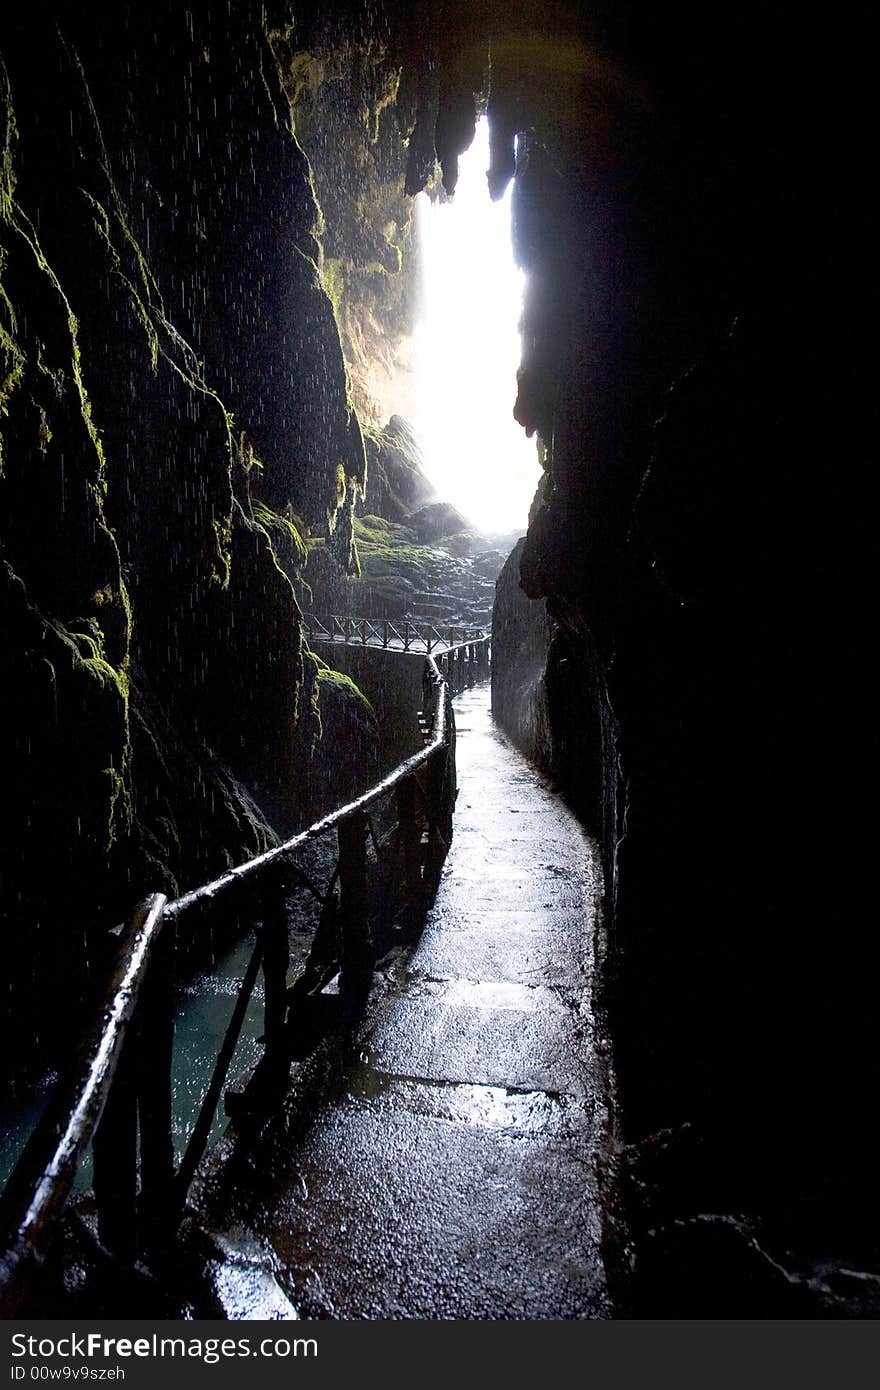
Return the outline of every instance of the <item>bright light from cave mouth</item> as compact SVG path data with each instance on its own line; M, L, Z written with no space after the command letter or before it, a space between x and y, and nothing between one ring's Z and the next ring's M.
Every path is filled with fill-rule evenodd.
M442 205L421 194L416 202L423 271L421 313L416 332L416 429L424 451L426 471L442 500L450 502L481 530L490 532L525 531L530 506L540 474L535 441L529 440L512 415L520 353L519 323L525 278L512 259L509 187L502 201L491 203L485 178L489 162L488 121L481 118L471 148L461 157L459 179L453 200Z

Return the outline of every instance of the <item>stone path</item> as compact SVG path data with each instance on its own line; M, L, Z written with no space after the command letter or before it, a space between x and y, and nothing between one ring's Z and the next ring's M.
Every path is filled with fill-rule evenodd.
M414 953L396 964L389 985L365 1020L359 1062L295 1137L270 1198L247 1212L247 1229L231 1225L220 1246L238 1250L242 1273L269 1276L300 1317L535 1319L609 1317L598 1170L609 1143L606 1070L591 1005L601 879L596 849L574 818L492 725L487 685L466 691L455 701L459 787L453 844L424 934Z

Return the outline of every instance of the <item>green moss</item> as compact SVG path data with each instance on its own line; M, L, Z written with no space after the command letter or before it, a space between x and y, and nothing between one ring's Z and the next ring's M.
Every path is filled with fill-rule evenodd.
M3 219L26 244L33 256L39 269L50 281L62 304L70 337L71 351L70 359L72 380L78 395L81 414L96 454L99 480L103 480L105 464L103 449L98 431L93 422L91 404L81 371L81 353L78 340L78 322L56 274L45 258L34 227L30 220L12 197L2 199ZM12 362L13 384L19 380L25 364L25 357L14 351Z
M232 539L232 520L231 515L212 519L211 524L215 542L215 548L214 552L217 562L212 566L209 576L209 582L218 585L223 589L227 588L230 580L232 561L231 557Z
M324 287L331 302L338 321L346 283L346 278L343 259L327 257L323 260L322 271L322 278Z
M292 109L297 141L305 152L325 224L319 229L324 286L332 305L351 382L350 394L362 418L379 420L386 413L374 398L377 365L393 374L396 349L410 331L417 277L412 234L412 202L404 192L406 153L394 107L400 83L400 64L385 43L351 37L341 49L323 41L301 24L273 29L270 34Z
M0 216L5 220L9 220L16 185L14 159L14 151L18 136L18 130L9 79L5 64L1 64L0 83L2 83L2 99L4 122L2 161L0 165Z
M313 736L308 752L310 758L313 754L315 747L323 735L323 727L320 710L318 672L324 665L308 645L307 641L303 638L302 651L303 689L307 692L310 721Z
M104 655L102 637L99 627L95 623L91 632L73 632L58 622L49 620L46 625L70 654L73 669L83 671L103 688L115 690L127 710L129 689L127 673L111 664Z
M0 220L27 245L41 272L49 279L63 306L70 335L71 351L71 374L78 393L81 412L97 454L99 473L103 473L104 460L100 439L91 417L91 404L82 378L77 319L55 273L43 253L35 227L16 200L15 193L16 186L14 160L18 133L8 76L4 67L1 76L4 124L2 166L0 173ZM0 288L0 304L5 322L0 323L0 349L3 355L3 383L0 387L0 413L5 413L6 399L21 379L26 361L25 355L15 341L16 325L15 311L4 289ZM5 257L0 263L0 275L5 267ZM38 366L43 367L38 353Z
M336 468L335 485L336 495L338 504L341 505L345 500L347 492L345 467L339 463Z
M294 591L306 589L310 601L312 592L309 586L304 584L302 573L307 561L309 544L304 523L290 508L284 513L275 512L260 501L253 504L253 521L265 534L274 562L294 588Z
M485 548L485 540L477 532L464 531L443 538L443 548L453 555L463 557L469 556L477 551Z
M315 656L317 664L318 704L320 709L320 694L322 687L330 686L336 691L359 702L369 714L374 716L375 712L371 703L352 679L347 675L329 667Z
M355 518L355 534L363 579L370 581L385 579L400 579L420 587L428 582L459 577L463 571L462 563L442 547L419 545L414 532L406 526L374 516Z
M106 850L110 850L117 840L128 835L132 822L130 762L130 692L127 672L111 663L106 657L101 629L95 620L84 620L90 630L73 631L58 621L42 619L44 640L48 639L48 654L42 659L49 669L56 702L56 718L67 712L57 710L58 692L63 688L72 699L77 686L81 692L75 697L78 705L99 712L107 745L119 753L120 766L112 762L99 773L107 782ZM58 677L58 664L68 665L67 679L61 684ZM100 694L97 705L88 693L90 682ZM103 696L116 703L116 710L100 703Z
M112 273L125 287L139 323L146 337L151 367L154 373L157 371L160 351L159 333L151 311L152 286L147 267L139 247L130 233L128 239L135 249L135 259L140 272L143 292L139 292L131 278L124 272L121 258L114 245L110 216L107 209L91 194L84 190L84 195L92 208L95 229L104 245L111 262Z
M355 537L359 544L387 547L414 546L417 542L416 534L409 528L373 514L355 518Z
M344 58L342 52L328 49L322 52L312 52L302 51L291 54L285 73L287 91L293 108L304 102L314 105L317 100L318 92L325 81L339 79L343 68Z
M3 273L6 266L6 252L0 246L0 416L6 416L10 399L25 373L26 356L18 342L18 326L13 305L3 285ZM0 438L0 474L3 473L3 439Z
M121 770L111 766L103 769L103 775L109 780L109 826L108 849L120 840L125 838L130 834L133 818L128 749L126 748L124 756L124 764Z

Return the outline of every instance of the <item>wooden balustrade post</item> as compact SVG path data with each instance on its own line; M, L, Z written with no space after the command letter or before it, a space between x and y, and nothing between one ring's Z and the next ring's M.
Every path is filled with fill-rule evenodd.
M444 756L441 761L442 771L439 780L438 806L437 811L439 828L448 846L452 836L454 807L457 796L456 742L455 718L450 694L447 690L444 694L446 705L447 742Z
M414 777L409 777L397 788L397 805L399 824L399 844L401 849L405 887L407 898L418 898L422 888L421 839L421 827L417 815L417 791Z
M366 1000L372 976L373 950L369 927L366 876L366 845L367 823L365 813L356 813L341 823L338 828L340 901L341 968L340 991L345 1009L356 1012Z
M427 730L430 734L433 730L435 707L435 682L426 666L425 676L423 686L423 712ZM442 673L443 669L442 664L444 659L442 655L435 662L441 682L444 678Z
M389 645L389 623L387 619L385 619L383 625L383 647L387 649Z
M172 1134L172 1077L175 989L175 940L170 924L158 939L138 1010L137 1083L141 1166L140 1225L146 1243L152 1248L161 1248L172 1234L177 1219L173 1201L174 1181L174 1150Z
M420 715L427 731L430 729L430 723L432 704L432 692L433 688L429 665L426 661L423 671L421 689L421 706Z
M282 863L267 873L261 896L262 928L262 961L264 980L264 1023L265 1057L270 1066L276 1061L286 1064L285 1029L287 1006L287 978L290 957L289 946L289 927L287 905L288 873L286 866Z
M428 804L428 844L424 870L424 886L429 893L435 892L452 836L453 810L456 798L455 735L454 716L451 699L451 690L448 685L443 693L446 709L447 745L438 749L428 768L426 781Z
M137 1114L136 1035L135 1031L126 1039L100 1122L93 1138L93 1183L98 1215L98 1237L103 1246L120 1259L133 1263L138 1248L137 1177Z

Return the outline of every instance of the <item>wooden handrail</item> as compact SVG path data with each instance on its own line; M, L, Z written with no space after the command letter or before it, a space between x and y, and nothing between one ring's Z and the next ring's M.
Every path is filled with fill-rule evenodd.
M26 1183L29 1190L19 1205L20 1215L12 1225L11 1242L0 1258L0 1312L11 1317L22 1302L30 1276L46 1255L55 1221L65 1206L77 1174L80 1159L101 1118L148 966L151 950L163 926L164 894L155 894L137 907L131 922L120 938L118 960L95 1011L95 1021L86 1035L69 1078L54 1095L47 1113L36 1129L6 1188L19 1191ZM38 1162L42 1167L36 1182L26 1182ZM44 1167L39 1156L48 1146L52 1151Z
M398 806L414 807L418 773L433 764L440 776L431 779L449 804L437 814L450 816L455 786L437 760L442 754L453 756L454 730L450 720L448 686L431 656L425 661L426 712L430 717L430 734L425 747L404 761L372 788L281 844L169 903L157 893L138 906L129 925L110 934L119 937L116 962L77 1055L78 1060L69 1078L56 1089L46 1114L32 1135L4 1191L0 1208L0 1229L9 1242L0 1259L0 1316L15 1316L25 1300L32 1277L45 1259L54 1227L68 1200L86 1145L95 1140L97 1196L98 1156L105 1171L114 1172L114 1155L121 1154L125 1175L123 1200L102 1216L99 1199L99 1235L116 1253L134 1254L138 1206L136 1188L136 1106L144 1103L143 1083L125 1040L142 998L155 1010L155 994L166 1014L170 1004L162 990L144 989L156 940L192 908L211 904L241 885L267 884L270 895L284 885L285 864L299 848L334 830L340 831L340 867L346 856L351 866L344 873L343 907L350 921L362 873L355 863L362 856L367 812L378 800L409 786L413 796L398 797ZM231 1061L232 1047L223 1047L210 1087L210 1103L199 1116L199 1133L175 1179L171 1163L152 1153L151 1166L159 1186L147 1193L142 1166L141 1212L165 1192L164 1181L169 1178L169 1203L181 1207ZM370 940L357 931L356 951L349 946L349 960L362 959ZM406 826L403 833L410 880L416 846ZM150 1020L141 1020L131 1041L149 1030ZM268 951L258 947L267 976L268 999ZM169 1049L167 1085L169 1107L171 1082ZM277 1000L279 980L273 979L273 993Z
M457 626L439 628L431 623L421 624L401 619L396 623L388 619L381 619L382 628L381 632L377 621L363 617L305 614L304 619L306 634L314 640L326 640L363 646L372 645L386 649L430 655L441 644L445 650L442 654L479 643L491 644L491 634L485 628ZM392 647L392 637L402 644L402 648Z
M426 658L436 684L437 697L430 740L426 746L399 765L379 783L351 802L336 810L283 843L235 867L223 875L167 904L165 911L167 918L176 919L196 905L213 901L222 894L263 872L267 868L280 863L306 844L336 828L351 817L367 811L373 804L423 767L446 742L446 711L441 689L446 685L432 658Z

